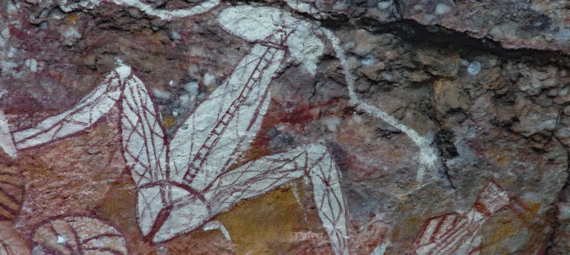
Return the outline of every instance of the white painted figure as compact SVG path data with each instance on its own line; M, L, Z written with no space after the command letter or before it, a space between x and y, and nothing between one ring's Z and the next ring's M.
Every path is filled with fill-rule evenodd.
M302 64L308 73L314 74L325 44L313 34L319 30L330 40L343 68L352 104L357 108L383 120L407 134L420 148L420 160L422 167L418 169L417 181L426 182L425 173L437 168L440 160L430 138L423 137L382 110L360 100L354 91L354 79L349 69L339 40L332 31L293 17L286 11L269 7L254 7L243 5L225 9L216 20L228 32L255 44L247 56L243 58L229 78L200 105L177 132L171 142L167 144L164 129L160 124L160 117L145 85L131 72L131 68L121 63L105 82L70 110L45 120L33 129L9 132L5 118L0 113L0 147L13 158L18 150L53 142L88 128L117 103L121 109L121 126L124 155L138 189L137 202L139 225L144 234L157 243L196 229L221 212L226 211L242 200L258 196L301 177L308 177L313 187L319 215L336 254L348 254L346 222L346 208L340 187L337 168L326 148L320 144L310 144L258 159L239 166L238 158L246 150L258 131L270 100L268 86L275 73L282 65L285 51L289 50L292 60ZM62 10L68 11L80 8L92 8L105 1L135 7L150 15L167 20L188 17L208 11L219 5L219 0L208 0L190 9L176 10L158 10L137 0L86 0L69 3L65 0L61 4ZM321 13L311 5L294 0L285 0L289 6L298 11L319 17Z
M226 9L218 16L218 21L226 30L255 44L246 57L242 59L230 77L210 95L208 99L199 106L175 134L171 142L167 143L158 113L143 83L133 74L126 82L123 94L121 126L125 156L138 189L138 220L142 232L157 243L196 229L218 214L228 210L241 201L258 196L301 177L308 176L314 188L314 196L322 223L330 238L335 254L348 254L346 222L346 207L340 187L337 168L326 148L320 144L311 144L263 157L239 166L239 158L249 147L256 135L269 105L270 97L268 85L282 63L287 48L293 58L304 65L307 71L313 75L316 71L316 63L324 48L323 43L306 30L310 28L307 23L296 19L279 9L264 7L239 6ZM300 47L302 41L307 47Z
M9 131L8 123L2 111L0 109L0 146L10 157L16 157L19 150L51 143L68 137L84 130L91 126L114 106L120 95L120 91L119 82L126 77L121 77L119 69L107 76L104 82L71 109L59 115L48 118L44 120L36 126L30 129Z

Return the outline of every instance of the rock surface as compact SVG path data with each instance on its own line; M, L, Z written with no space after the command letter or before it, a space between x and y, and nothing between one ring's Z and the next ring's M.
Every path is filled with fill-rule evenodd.
M209 0L12 0L0 2L0 254L486 254L567 254L570 250L570 178L568 173L570 153L570 14L565 1L523 1L299 0L246 2Z

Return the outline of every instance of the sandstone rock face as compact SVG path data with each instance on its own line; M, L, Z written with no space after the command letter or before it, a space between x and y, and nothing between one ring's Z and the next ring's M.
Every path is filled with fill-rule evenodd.
M566 2L366 0L299 0L246 2L213 0L9 0L0 2L0 254L372 254L568 254L570 250L570 195L568 165L570 146L570 30Z

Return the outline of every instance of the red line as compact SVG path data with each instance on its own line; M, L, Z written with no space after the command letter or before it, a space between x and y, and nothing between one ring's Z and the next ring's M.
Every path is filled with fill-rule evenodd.
M258 60L258 62L254 70L250 75L248 81L240 93L239 97L235 100L232 103L228 109L220 119L223 120L227 116L228 119L226 123L219 121L211 132L210 135L206 141L202 146L199 151L200 152L206 143L210 138L214 137L211 147L206 150L202 158L197 154L192 161L188 170L182 179L190 185L197 174L200 168L203 164L206 158L209 154L211 148L214 147L221 138L227 127L239 109L239 105L243 104L243 103L248 97L254 85L255 84L259 84L259 79L254 80L252 78L257 72L261 72L266 69L271 64L271 60L264 69L260 70L259 67L264 60L266 56L271 48L267 48L263 54ZM219 131L219 135L215 135L214 131L221 123L223 126L222 130ZM199 161L198 167L191 167L196 165L192 163ZM248 84L253 80L252 84L253 85L248 86ZM274 52L271 59L275 56Z

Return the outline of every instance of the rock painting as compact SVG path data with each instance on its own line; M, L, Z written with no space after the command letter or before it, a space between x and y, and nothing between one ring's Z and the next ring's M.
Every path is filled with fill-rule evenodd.
M255 197L303 176L309 177L313 186L320 217L329 236L336 254L347 254L346 210L340 186L337 168L325 146L318 144L311 144L261 158L234 168L240 156L254 139L269 104L267 87L283 58L286 39L290 38L285 28L282 35L268 34L266 39L256 44L236 68L233 74L211 94L208 100L200 105L168 143L156 109L143 83L129 71L129 67L123 65L121 72L128 74L121 104L121 132L125 158L138 189L137 205L139 225L146 236L156 242L164 241L197 228L216 215L227 210L244 199ZM266 15L284 16L278 10L269 9L258 12L259 16Z
M467 254L471 255L480 254L481 236L480 230L482 226L488 218L498 211L508 206L511 202L507 193L499 186L494 182L490 182L480 193L473 207L465 214L452 213L432 218L427 221L418 235L409 254L425 255L434 254Z
M308 24L298 20L275 8L255 8L247 6L226 9L219 17L219 22L230 32L255 44L246 57L242 60L228 80L211 94L208 100L199 106L168 144L160 121L160 117L144 84L131 72L131 68L121 63L117 70L107 77L107 81L78 103L74 108L54 117L46 119L34 128L8 133L5 118L0 119L2 126L3 141L2 146L7 154L15 158L18 150L53 142L88 128L117 103L121 111L121 131L124 156L138 190L137 201L139 225L144 235L156 242L164 241L197 228L219 213L230 209L241 200L258 196L303 176L309 177L313 187L319 215L330 238L335 254L348 254L346 223L346 211L340 186L337 168L325 146L321 144L311 144L249 162L233 169L239 158L241 152L245 151L255 136L269 104L268 85L281 64L286 50L290 50L293 58L304 64L308 72L314 74L317 61L324 47L321 41L308 33ZM63 221L59 220L39 229L54 236L53 238L36 233L39 242L48 249L66 249L70 252L81 250L81 243L92 239L74 240L72 245L59 240L61 236L53 229L54 224L63 228L76 229ZM268 21L272 21L274 26L261 26ZM312 47L300 46L300 43L312 43ZM56 245L51 241L57 236Z
M80 215L76 216L71 215L69 216L59 216L40 223L37 228L32 239L33 243L32 254L42 255L45 254L95 254L124 255L128 254L125 241L122 235L113 227L95 218Z
M117 69L106 77L105 81L71 109L61 114L44 120L34 128L10 131L5 116L0 111L0 146L8 156L17 157L19 151L55 142L77 134L93 125L114 107L118 107L120 112L120 130L123 155L137 189L137 218L140 229L147 239L156 242L164 242L198 228L220 213L227 211L243 200L256 197L303 177L308 178L312 186L320 220L329 237L335 254L348 254L347 210L340 185L340 177L336 164L323 141L288 149L247 162L240 162L241 157L255 138L270 102L269 83L287 60L301 64L308 74L314 75L325 45L315 34L320 34L329 39L343 70L351 102L356 108L384 121L405 133L420 149L419 161L421 165L416 178L419 183L427 183L441 168L439 156L432 144L433 139L422 136L379 108L365 103L354 93L354 81L339 40L333 32L296 18L284 10L271 7L256 7L241 5L224 9L217 18L218 24L228 32L254 45L234 69L233 73L199 105L172 137L167 137L157 106L147 88L131 68L119 60ZM33 254L71 253L126 254L125 240L117 230L96 219L85 216L63 216L45 222L35 229ZM455 214L435 218L429 221L414 246L416 254L439 254L444 251L455 252L462 251L474 253L481 237L476 235L485 217L499 209L509 200L497 186L490 185L484 190L472 211L463 216ZM219 6L217 1L207 1L188 10L157 10L139 1L115 0L116 4L135 7L150 15L165 19L185 18L208 11ZM1 184L0 190L8 202L2 202L1 207L5 219L16 218L16 208L21 201L18 195L23 186L18 174L0 173L14 179ZM103 1L91 0L71 3L63 2L62 9L93 8ZM315 16L321 15L308 4L301 4L296 1L287 1L291 8ZM287 52L291 59L284 59Z

